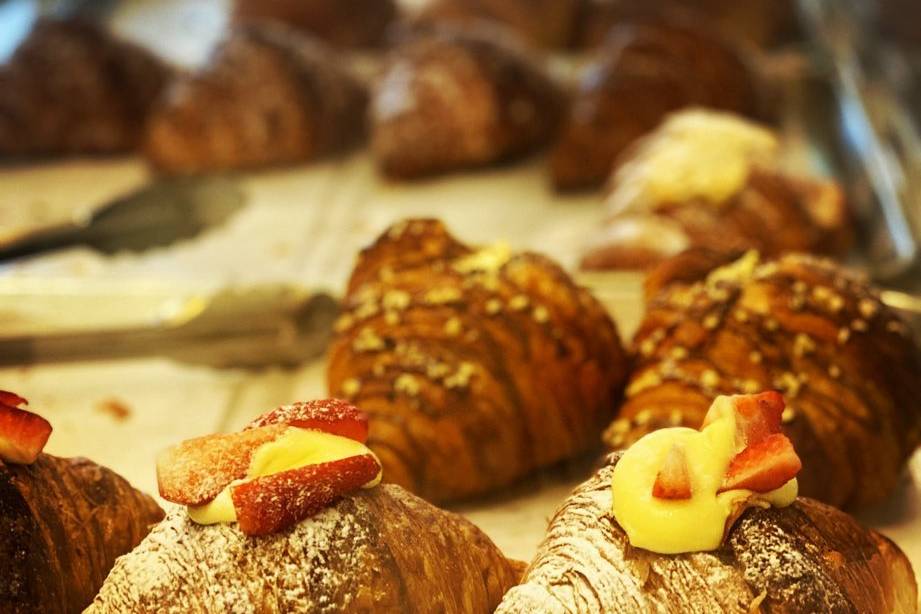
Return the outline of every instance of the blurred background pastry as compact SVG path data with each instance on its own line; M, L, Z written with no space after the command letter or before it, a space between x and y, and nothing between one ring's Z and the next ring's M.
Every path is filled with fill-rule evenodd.
M582 269L645 269L690 247L700 247L726 253L753 248L770 257L794 250L842 256L852 243L851 219L841 188L832 181L815 177L799 177L781 167L781 144L775 134L765 127L729 114L693 109L671 115L655 131L637 143L619 163L610 180L607 202L608 217L599 233L590 241L581 261Z

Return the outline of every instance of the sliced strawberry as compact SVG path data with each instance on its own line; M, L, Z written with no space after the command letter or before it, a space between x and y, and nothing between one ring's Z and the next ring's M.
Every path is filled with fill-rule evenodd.
M325 399L306 402L299 402L277 408L259 417L248 425L248 429L274 424L285 424L296 427L317 430L349 438L362 443L367 442L368 432L368 419L365 413L347 402L337 399Z
M164 499L186 505L200 505L211 500L233 481L246 477L254 453L261 445L276 440L288 427L284 423L254 428L237 433L211 435L185 441L162 452L157 459L157 475L160 494Z
M778 433L769 435L757 443L746 448L732 459L719 492L738 489L744 489L762 493L777 489L796 476L802 466L801 462L790 440L783 434Z
M735 414L736 428L736 441L739 450L757 443L770 435L781 432L781 420L785 405L784 397L777 391L767 391L758 394L750 395L736 395L731 397L731 405ZM702 428L721 417L725 406L715 402L711 407L704 420Z
M5 392L4 402L0 403L0 459L11 463L24 464L30 464L34 462L43 449L52 431L52 427L47 420L31 412L6 404L5 400L11 400L17 403L24 400L17 396Z
M687 458L683 447L676 444L672 446L665 458L664 464L657 475L653 488L653 496L662 499L691 499L692 492Z
M307 466L255 479L232 488L231 494L239 527L243 533L253 536L264 535L284 530L320 511L342 496L356 490L375 479L381 468L373 455L367 454L320 464Z
M24 398L12 392L0 390L0 404L2 404L13 407L20 407L24 405L28 405L28 401Z

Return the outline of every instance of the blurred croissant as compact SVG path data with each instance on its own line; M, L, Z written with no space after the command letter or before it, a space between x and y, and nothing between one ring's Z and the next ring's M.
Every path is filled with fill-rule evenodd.
M370 416L369 446L383 463L385 480L393 481L428 499L440 501L469 497L498 489L539 468L590 450L619 394L627 363L616 329L600 304L550 260L532 253L512 254L501 246L476 250L455 240L436 220L413 220L393 226L361 254L350 281L344 307L328 356L328 384L331 394L350 399Z
M319 42L278 23L262 22L237 26L215 50L208 64L198 72L175 82L150 118L144 151L153 165L164 172L189 173L298 163L346 148L362 138L366 97L364 90L338 63L336 57Z
M500 38L500 31L487 30L470 31L439 29L411 39L394 50L375 88L371 111L373 152L379 166L388 176L408 178L491 164L526 154L549 142L555 133L561 114L562 96L537 65L529 60L524 49Z
M627 22L613 29L606 44L596 52L596 58L583 75L551 158L553 184L562 189L597 187L608 177L617 158L639 138L656 127L668 113L688 106L700 106L748 115L756 114L759 106L754 76L735 49L703 26L660 22Z
M172 72L165 64L140 47L118 39L99 26L88 22L41 18L5 66L0 66L0 158L80 154L109 154L130 151L138 145L150 107L164 87Z
M841 189L831 180L793 176L780 167L780 144L772 131L732 115L694 109L673 114L654 132L637 143L612 176L607 202L610 216L597 236L591 240L581 262L584 269L644 269L693 246L726 253L753 248L770 257L795 250L839 255L847 250L852 238L850 218Z
M699 426L711 402L718 395L777 389L787 400L784 429L793 441L805 467L799 477L800 493L837 506L859 506L879 502L894 490L907 460L921 440L921 353L905 323L880 301L878 294L861 279L830 262L803 255L789 255L776 260L760 260L753 251L731 264L709 270L722 256L691 251L664 263L649 275L647 313L632 343L638 356L619 415L605 433L605 443L614 448L625 447L649 431L666 426Z
M239 22L268 19L279 21L313 35L332 45L347 47L367 47L383 43L388 26L397 17L397 9L393 0L235 0L234 5L234 19Z

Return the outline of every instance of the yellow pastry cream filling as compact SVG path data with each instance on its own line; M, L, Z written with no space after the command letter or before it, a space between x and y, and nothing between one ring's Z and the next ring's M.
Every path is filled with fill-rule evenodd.
M363 443L347 438L320 431L290 427L276 439L257 448L253 454L247 476L228 485L210 502L200 506L188 506L189 517L197 523L205 525L236 522L237 518L230 491L237 485L254 479L311 465L320 464L373 453ZM362 487L369 488L377 485L381 479L381 471L377 476Z
M798 490L795 477L777 489L764 494L746 490L733 490L717 493L732 459L739 451L736 440L736 421L729 397L718 397L713 404L718 417L700 431L687 428L666 428L648 434L628 448L614 469L612 480L613 514L633 546L664 554L672 554L714 550L720 546L730 518L744 506L785 507L795 502ZM668 453L676 445L683 449L686 455L691 487L691 497L687 499L663 499L653 496L654 483Z

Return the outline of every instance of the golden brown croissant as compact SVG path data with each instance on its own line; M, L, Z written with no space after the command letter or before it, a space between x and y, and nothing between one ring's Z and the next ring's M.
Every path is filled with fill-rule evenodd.
M476 251L452 238L438 221L416 219L393 226L360 255L348 287L344 308L328 357L328 384L331 394L349 398L371 416L369 445L384 466L384 477L436 502L467 497L499 488L536 469L589 450L605 416L609 415L619 394L626 363L615 327L600 304L548 259L531 253L513 255L498 247Z
M359 47L376 46L383 42L388 26L397 17L397 9L393 0L236 0L234 4L234 16L237 21L272 19L277 20L316 36L335 46Z
M78 613L90 603L117 558L131 550L164 515L151 498L133 489L124 479L107 469L82 458L67 459L41 454L32 465L0 464L0 578L0 611L17 613L68 614Z
M243 611L256 613L377 612L484 614L492 612L506 590L520 578L515 568L480 530L458 515L440 510L391 484L356 493L284 532L256 538L247 537L234 525L196 525L183 508L172 508L167 516L133 552L119 560L87 613L93 614L217 614Z
M731 115L691 109L672 115L654 132L640 141L613 174L607 202L609 218L582 258L582 269L644 269L693 246L724 253L753 248L770 257L791 251L840 254L849 248L851 237L850 219L841 189L831 180L795 177L780 168L778 139L769 130Z
M803 459L805 467L799 477L802 493L837 506L858 506L880 501L894 489L905 463L921 439L921 356L908 328L863 280L830 262L803 255L789 255L776 260L759 261L754 253L708 273L706 267L714 259L693 254L682 255L679 263L666 263L650 275L648 311L632 343L638 356L618 419L606 430L605 441L613 448L626 446L653 429L681 424L697 428L715 395L775 388L786 395L785 428Z
M185 173L286 164L308 160L353 145L363 134L366 95L363 89L338 63L336 58L322 44L278 23L263 22L237 26L219 46L204 69L173 84L164 99L151 116L145 141L145 154L155 166L166 172Z
M491 21L500 23L510 28L529 43L543 47L565 47L569 45L574 35L582 9L583 0L437 0L427 4L416 19L420 25L446 23L472 24L481 21Z
M551 171L555 186L564 189L598 186L609 176L615 161L634 141L656 127L668 113L689 106L700 106L754 116L758 109L755 78L734 48L702 27L693 27L680 23L633 22L620 25L612 31L608 43L598 50L596 60L588 67L573 101L551 159Z
M26 40L20 45L7 65L0 68L0 157L38 156L60 154L108 154L131 150L138 144L149 108L164 87L171 71L167 66L144 49L116 38L97 25L76 20L56 20L45 18L39 20Z
M613 464L609 464L573 492L553 518L545 538L520 585L508 591L496 614L587 612L626 613L655 612L681 614L797 614L816 613L907 614L917 612L917 590L911 565L903 553L887 538L858 524L853 518L829 506L803 497L787 508L749 509L736 523L718 551L675 555L657 554L631 546L623 530L611 516Z
M439 29L410 40L394 50L374 92L371 113L373 151L379 166L388 175L407 178L490 164L525 154L547 143L554 134L561 115L562 95L536 65L529 61L523 49L499 38L498 31L485 30L465 32L460 30Z

